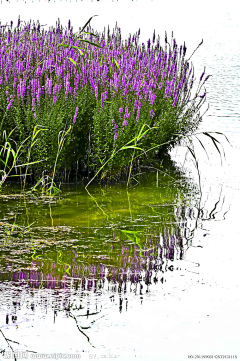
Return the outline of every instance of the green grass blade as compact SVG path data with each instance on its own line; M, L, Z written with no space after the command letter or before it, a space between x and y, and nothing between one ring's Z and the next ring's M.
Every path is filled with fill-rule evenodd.
M81 34L87 34L97 37L98 35L88 32L84 32Z
M80 76L80 70L78 65L72 58L68 58L74 65L76 68L79 74L79 78ZM85 60L83 56L83 62L85 66ZM82 54L81 55L82 57Z
M89 45L95 46L99 48L102 48L101 45L97 44L87 40L81 39L78 40L84 42L91 44Z
M210 133L214 133L218 134L223 135L231 146L232 146L229 140L226 135L220 132L207 132Z
M114 59L115 62L117 67L118 67L119 71L121 71L120 67L117 61L117 60Z
M208 153L207 152L203 144L197 136L195 136L196 138L199 142L204 150L206 154L208 159L209 159Z
M80 31L80 33L82 33L86 27L90 22L94 16L95 17L99 15L95 15L91 17L83 27Z
M38 160L40 161L36 161L32 162L19 165L15 166L15 168L26 166L27 166L41 162L45 161L43 160Z
M143 149L135 146L124 146L119 150L130 149L128 148L137 149L144 151Z
M207 136L211 139L219 154L221 159L221 164L222 162L222 160L221 153L217 145L217 143L221 144L216 138L212 136L207 132L203 132L203 134ZM225 157L225 152L224 155Z

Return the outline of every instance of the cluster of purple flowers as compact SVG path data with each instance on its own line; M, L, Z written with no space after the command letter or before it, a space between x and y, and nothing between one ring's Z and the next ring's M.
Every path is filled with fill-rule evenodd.
M146 49L143 43L142 48L138 46L140 31L126 42L127 49L122 43L120 28L116 26L112 35L108 32L108 41L105 40L105 33L101 35L97 33L97 37L93 39L93 35L88 35L87 39L99 44L101 48L95 47L90 44L74 39L69 25L65 32L59 24L56 30L40 31L40 25L30 28L30 24L21 29L19 19L17 27L14 31L8 30L4 26L0 28L0 93L7 88L7 110L10 109L15 100L26 105L30 104L33 113L36 118L36 103L39 109L43 100L49 99L54 105L60 97L61 92L65 92L65 101L70 97L75 102L78 93L88 84L97 101L100 101L101 107L104 108L106 100L126 96L131 92L134 106L132 111L128 111L129 105L124 105L125 111L122 127L126 127L131 117L137 122L139 121L142 103L147 101L151 106L150 115L153 119L156 112L156 92L161 90L164 98L172 99L171 106L175 107L180 100L179 94L189 89L188 83L191 73L188 62L183 59L186 53L186 46L180 46L180 52L174 38L173 48L168 51L160 46L159 37L155 46L155 30L153 35L152 44L149 38ZM71 46L82 46L85 62L76 49L57 47L61 44L67 44ZM73 63L66 59L70 58L79 65L80 73ZM72 122L76 122L78 108L77 108ZM115 127L114 137L116 140L117 135ZM193 83L194 74L192 74L191 87ZM122 106L118 112L123 112ZM86 34L79 37L83 39ZM200 80L204 77L204 71ZM205 83L209 76L204 79Z

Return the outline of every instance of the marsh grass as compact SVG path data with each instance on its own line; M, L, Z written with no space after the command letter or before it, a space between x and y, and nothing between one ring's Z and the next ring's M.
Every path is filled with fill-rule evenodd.
M24 176L24 189L25 185L28 167L31 165L41 162L41 160L36 161L32 162L29 162L32 148L37 140L36 138L38 133L42 130L46 129L41 129L37 130L37 126L35 126L32 135L27 138L18 146L16 141L14 141L11 137L15 129L14 129L7 135L6 131L3 132L3 137L4 143L1 147L0 154L0 161L4 166L4 168L0 170L2 174L2 179L0 182L0 191L3 184L8 177L13 177ZM27 163L23 164L18 164L22 153L27 152ZM17 174L18 170L21 167L26 168L26 174ZM30 137L31 141L28 150L26 144L26 143ZM14 168L15 169L16 175L11 174ZM14 148L13 143L15 146Z

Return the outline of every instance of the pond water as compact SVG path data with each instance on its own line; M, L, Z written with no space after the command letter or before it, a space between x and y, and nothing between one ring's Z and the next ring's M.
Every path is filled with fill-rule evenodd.
M60 196L50 200L39 193L22 195L19 187L7 184L0 195L0 326L0 350L5 350L5 356L12 358L11 350L19 350L18 359L25 357L32 358L38 354L48 354L48 359L56 359L56 354L79 355L80 359L111 358L130 361L135 359L180 361L207 355L216 358L223 356L240 357L239 327L240 321L239 303L240 299L239 264L240 238L239 223L239 170L240 148L239 144L240 126L240 66L238 26L239 9L229 3L228 11L218 5L210 8L203 3L197 11L191 9L190 2L171 2L174 14L157 21L157 3L153 1L146 9L129 5L128 19L132 18L134 23L124 28L125 32L136 31L140 25L145 36L152 37L152 31L147 33L147 23L138 19L138 14L153 15L156 32L163 34L163 30L173 30L176 37L194 45L189 56L203 37L205 45L195 53L192 59L198 79L206 65L206 74L212 74L206 86L210 108L203 119L200 130L217 131L226 134L232 146L222 137L217 138L223 142L226 157L222 165L216 148L202 135L210 159L195 141L201 175L202 198L199 197L197 173L190 156L185 160L186 149L182 147L171 151L172 162L167 165L168 175L156 171L142 168L143 174L136 185L128 190L124 184L112 185L90 185L87 192L82 184L65 185ZM0 19L8 22L9 7L22 16L24 11L12 4L1 4L5 18ZM87 19L94 14L89 4L86 14ZM25 15L26 20L34 17L33 11ZM183 21L187 9L188 22ZM54 4L45 4L43 11ZM168 11L166 4L163 10Z

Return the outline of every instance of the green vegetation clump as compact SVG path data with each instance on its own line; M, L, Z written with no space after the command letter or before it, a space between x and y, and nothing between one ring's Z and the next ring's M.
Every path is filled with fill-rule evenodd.
M112 33L101 34L92 31L89 25L91 18L78 33L74 34L69 20L68 29L64 30L58 21L56 29L43 30L41 24L25 24L22 28L20 18L17 27L13 29L13 24L0 26L0 130L4 137L0 140L3 152L14 155L9 149L18 154L18 169L14 167L18 175L20 171L30 174L33 180L52 172L60 179L70 173L76 175L84 171L92 175L98 174L112 176L131 169L140 163L145 164L153 159L160 158L185 137L195 132L202 118L199 111L206 99L206 91L201 93L202 87L209 77L202 73L197 91L194 97L190 99L191 92L195 78L193 68L185 58L186 52L185 44L179 48L173 36L169 45L166 33L164 48L160 46L160 37L156 41L154 32L152 41L138 45L140 30L127 40L122 41L120 28L116 26ZM14 163L7 165L5 157L3 178ZM21 144L21 152L14 148L17 144ZM7 137L11 132L11 140Z

